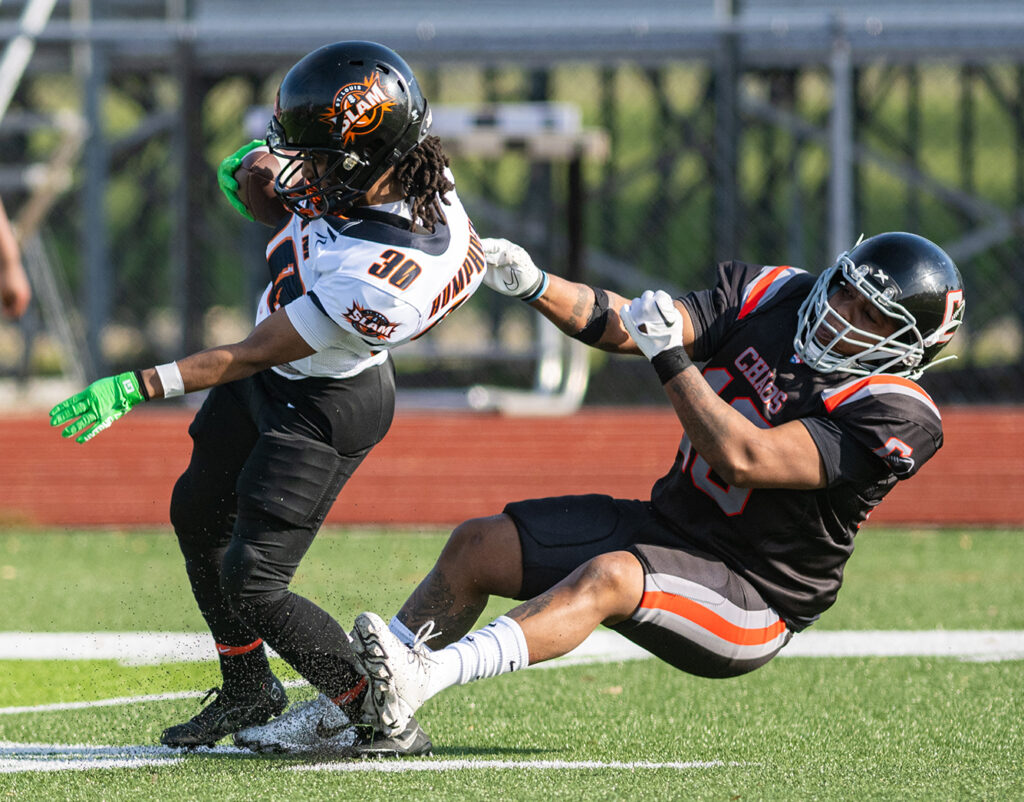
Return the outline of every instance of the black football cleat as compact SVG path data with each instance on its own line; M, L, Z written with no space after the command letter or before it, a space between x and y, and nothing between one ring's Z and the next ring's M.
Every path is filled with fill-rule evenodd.
M359 726L356 743L346 749L345 757L358 758L387 758L421 756L433 755L433 746L429 737L413 717L405 728L399 735L386 736L367 726Z
M207 693L200 704L204 704L211 695L215 695L215 699L198 714L188 721L164 730L159 741L165 746L187 748L211 746L221 739L247 727L264 724L272 717L280 714L287 705L287 696L281 682L271 674L255 692L242 693L214 688Z

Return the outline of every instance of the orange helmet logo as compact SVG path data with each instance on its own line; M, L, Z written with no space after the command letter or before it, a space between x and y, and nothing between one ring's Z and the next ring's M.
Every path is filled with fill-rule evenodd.
M395 101L380 84L380 73L374 73L362 81L348 84L340 88L334 97L332 105L322 116L322 120L332 126L342 137L342 146L348 146L358 137L369 133L376 129L382 121L385 113L394 107Z

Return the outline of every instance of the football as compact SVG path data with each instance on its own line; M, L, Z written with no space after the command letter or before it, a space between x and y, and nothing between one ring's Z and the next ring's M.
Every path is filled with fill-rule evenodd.
M289 212L274 190L275 179L282 165L277 157L264 148L257 148L246 155L234 174L239 186L238 197L253 216L256 221L269 226L276 226Z

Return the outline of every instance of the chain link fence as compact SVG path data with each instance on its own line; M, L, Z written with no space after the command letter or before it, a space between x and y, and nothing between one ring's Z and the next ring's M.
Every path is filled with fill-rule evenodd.
M641 59L533 59L523 66L410 58L431 103L442 108L547 101L577 108L585 126L607 133L608 155L581 161L582 204L569 208L571 173L560 159L537 159L514 144L498 156L459 155L452 159L459 190L482 235L515 238L555 273L565 273L569 222L579 213L583 226L584 279L628 295L657 286L679 293L710 284L716 262L728 258L821 270L860 235L907 229L929 237L952 253L966 281L967 322L951 347L959 358L925 375L921 383L941 402L1016 402L1024 379L1021 308L1024 273L1021 226L1024 203L1024 55L979 52L969 59L859 56L848 51L849 138L838 143L834 117L839 86L834 61L760 65L740 57L725 64L721 48L713 54ZM22 324L0 323L0 371L9 378L67 373L68 336L76 336L90 369L112 371L179 357L183 347L238 339L248 331L256 298L268 276L260 254L268 232L239 218L219 196L214 171L221 158L247 139L245 113L268 103L290 59L258 69L221 65L182 82L179 69L106 69L101 98L103 131L89 139L71 185L46 218L38 250L64 295L70 332L56 332L37 312ZM440 389L480 383L527 387L536 377L527 344L536 336L530 311L483 291L432 335L442 347L401 356L400 372L407 387ZM594 354L586 404L661 402L658 387L639 361ZM67 75L43 72L26 78L12 102L12 117L56 113L68 103ZM9 162L29 161L52 145L52 131L12 129L5 120L0 129ZM834 159L840 146L848 165L848 243L836 241ZM87 266L90 244L86 227L106 226L102 287ZM186 176L178 168L182 125L191 126L195 150ZM90 193L88 159L100 159L107 179L101 195ZM185 190L192 241L181 254L182 210L171 201ZM26 201L24 186L0 183L9 211Z

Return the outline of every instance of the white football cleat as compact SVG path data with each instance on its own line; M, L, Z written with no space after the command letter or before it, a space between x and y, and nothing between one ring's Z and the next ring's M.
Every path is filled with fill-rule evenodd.
M300 753L342 751L353 745L357 738L357 731L343 711L323 693L313 699L294 705L279 717L264 725L245 728L234 734L234 742L238 746L262 753Z
M430 636L433 629L433 622L429 622L420 629L411 648L402 642L379 616L371 612L359 614L355 621L353 646L370 683L363 705L364 712L372 716L376 728L387 737L397 736L406 730L415 713L425 700L432 660L423 644Z

